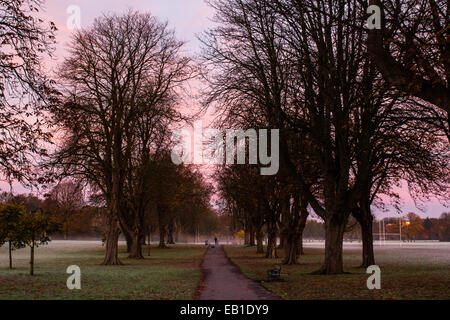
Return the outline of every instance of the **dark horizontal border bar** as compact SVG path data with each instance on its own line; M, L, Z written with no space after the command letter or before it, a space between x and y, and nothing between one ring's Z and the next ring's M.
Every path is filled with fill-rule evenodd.
M402 319L407 319L412 315L415 319L420 313L447 314L450 305L449 301L427 301L423 300L399 301L363 301L359 300L351 301L347 300L331 301L233 301L7 301L0 301L0 307L3 313L7 310L11 311L15 318L24 313L29 316L43 318L53 318L61 320L75 317L81 320L94 318L103 319L111 318L115 319L119 317L124 320L131 320L130 317L138 317L143 320L152 319L289 319L320 319L329 314L331 319L349 317L359 319L370 317L390 318L394 312L400 315Z

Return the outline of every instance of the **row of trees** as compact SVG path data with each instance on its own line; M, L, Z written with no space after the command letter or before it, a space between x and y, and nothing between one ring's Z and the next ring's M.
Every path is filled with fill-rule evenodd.
M410 212L406 216L400 217L396 217L384 218L380 220L374 220L372 228L375 240L390 240L399 241L401 236L402 241L429 240L450 241L450 217L449 213L442 213L439 218L428 218L422 219L417 214ZM325 239L325 227L323 222L315 219L309 219L303 231L303 238L308 239L321 240ZM354 223L354 219L350 219L345 234L344 239L362 241L362 236L360 225ZM248 236L245 244L252 245Z
M36 211L43 211L49 216L51 220L59 224L61 228L52 236L67 239L71 236L82 236L80 237L90 236L99 237L102 233L102 229L103 209L97 206L91 205L84 198L84 194L81 187L72 181L63 181L46 194L42 198L32 194L22 194L14 195L9 192L4 192L0 194L0 204L12 204L22 206L29 212Z
M36 211L41 210L47 213L53 221L57 222L61 227L56 236L61 237L65 240L75 237L92 237L97 238L102 237L105 217L105 208L98 204L98 198L88 194L82 185L70 180L66 180L54 186L42 199L32 194L24 195L15 195L5 192L0 195L0 203L7 204L23 205L29 211ZM218 217L215 211L208 207L199 207L197 200L190 203L184 202L191 200L191 194L185 189L194 186L188 180L193 178L200 182L201 177L198 172L193 172L184 167L183 172L176 173L178 179L186 179L176 184L169 184L163 180L156 180L157 174L154 175L154 192L159 192L157 198L165 205L170 207L166 215L158 216L156 210L147 210L145 217L144 234L149 237L161 228L161 247L167 243L172 244L181 236L211 235L216 232L223 233L220 228L219 220L224 218ZM172 170L177 170L174 165ZM165 172L160 178L164 178ZM125 238L129 235L124 233ZM227 222L222 224L226 226Z
M203 61L208 66L207 85L205 104L214 106L223 114L217 123L223 126L232 125L246 129L255 128L280 129L280 171L276 177L260 177L252 166L221 168L217 174L220 193L227 204L223 205L231 215L241 218L251 236L255 230L258 243L264 225L268 238L267 258L276 257L275 238L280 236L285 252L285 263L296 263L301 249L302 232L308 215L311 210L325 222L325 257L323 266L317 273L334 274L343 272L342 241L351 216L360 224L363 240L363 266L374 265L372 222L371 206L381 203L379 195L387 195L396 203L395 187L406 181L413 198L422 199L434 194L448 200L449 175L448 114L434 105L420 99L425 97L392 85L381 66L372 58L371 31L365 30L365 4L358 1L237 0L230 1L214 0L209 3L215 8L217 26L203 35ZM435 20L429 20L425 15L403 10L403 5L413 5L414 1L399 1L402 18L419 19L423 27L437 22L448 25L448 16L438 14ZM421 60L421 73L431 69L442 78L440 83L449 86L440 64L426 64L437 59L428 57ZM438 43L427 42L425 52L434 54L441 50ZM412 69L413 59L405 53L400 59ZM448 10L443 2L438 1L439 10ZM402 42L402 36L394 33L394 41ZM422 45L417 38L409 40L417 46ZM441 32L433 27L430 32Z
M449 213L442 213L439 218L430 218L422 219L414 213L411 212L407 214L406 218L396 218L384 219L385 227L385 233L399 234L401 231L402 238L409 241L422 240L429 240L450 241L450 217ZM387 235L385 239L393 239L397 240L398 236ZM374 226L376 230L378 226ZM401 230L399 229L401 224Z
M108 218L105 214L105 208L98 204L95 196L91 199L87 199L81 184L68 180L57 184L43 199L31 194L15 195L5 192L0 195L0 246L8 243L10 266L12 270L12 251L29 246L31 250L31 275L34 269L34 248L50 241L50 237L62 236L65 240L74 235L100 237L104 236L104 221ZM169 175L168 169L153 176L154 189L148 190L157 193L155 202L146 210L142 224L143 230L140 245L145 244L145 236L149 237L149 246L152 233L159 231L160 247L166 248L166 244L174 244L180 234L194 235L198 233L204 235L211 235L220 230L218 224L219 218L214 210L210 208L205 198L202 207L195 197L200 196L202 191L208 196L205 186L200 185L201 178L199 174L184 167L171 166L173 176L168 181L164 181ZM122 229L123 236L127 242L128 252L131 252L131 246L133 242L126 230ZM160 212L153 206L159 206L167 211ZM193 195L189 188L194 188L198 195ZM159 174L161 180L157 180Z
M106 237L106 252L103 265L120 264L118 257L118 239L121 232L125 236L130 258L143 258L142 247L145 236L159 229L161 246L172 242L175 231L197 232L214 224L217 218L209 203L210 188L194 167L173 166L170 156L171 144L169 130L182 121L191 120L177 111L185 91L185 83L195 75L194 63L183 52L183 43L177 40L172 29L149 14L141 14L131 10L123 16L106 15L96 20L92 26L74 34L68 56L57 70L56 82L47 77L42 67L42 55L53 56L56 26L52 23L48 24L37 16L44 1L38 0L17 1L0 1L0 108L2 119L0 126L0 169L9 182L15 180L30 186L57 185L48 195L45 204L61 223L65 238L70 231L76 215L93 207L104 213L104 226Z
M123 16L110 15L97 19L91 28L75 33L71 46L70 55L62 64L59 75L63 88L63 95L51 111L53 121L62 131L61 146L48 167L58 171L58 175L66 175L88 184L106 209L106 253L103 265L120 264L118 257L118 239L122 229L129 243L130 258L142 258L141 246L145 225L145 214L153 204L161 217L166 215L167 209L165 198L173 196L163 188L164 184L177 183L177 170L167 165L168 132L171 122L182 119L176 110L182 84L192 76L191 60L181 55L182 43L175 39L174 32L150 15L130 12ZM164 178L153 175L162 173L166 174ZM164 227L159 231L164 235ZM161 186L154 184L155 179Z
M374 0L382 9L382 30L365 30L367 3L362 1L326 0L208 0L216 12L217 25L202 36L203 51L200 68L183 53L183 43L177 40L173 30L150 15L131 11L124 15L103 15L90 27L74 33L69 53L57 72L58 86L42 72L40 55L53 53L55 26L36 18L42 0L0 1L0 65L0 166L3 176L30 185L72 179L89 193L89 200L105 211L106 251L104 265L118 264L118 239L121 232L127 239L130 258L142 258L142 244L149 227L158 225L163 247L177 225L199 226L198 221L212 212L209 204L210 188L194 168L172 165L170 155L171 143L169 133L180 121L192 120L179 113L187 83L202 70L204 79L203 104L215 107L219 115L217 125L226 128L280 129L280 172L275 176L261 177L257 165L220 167L216 175L223 210L240 220L260 244L264 231L268 237L267 258L277 256L276 238L280 237L286 252L286 263L296 263L301 249L302 233L311 210L325 222L325 262L319 273L331 274L343 272L342 239L353 218L360 225L363 238L363 266L374 264L371 205L379 204L379 195L388 195L396 202L395 187L405 180L413 197L420 200L434 193L448 201L449 162L448 69L448 7L444 1L428 0L416 5L416 1L401 0L385 4ZM47 152L46 147L53 143L56 152Z

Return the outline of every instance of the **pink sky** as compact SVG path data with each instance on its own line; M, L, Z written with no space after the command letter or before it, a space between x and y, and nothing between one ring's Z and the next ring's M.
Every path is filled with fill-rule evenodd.
M79 6L81 14L81 28L86 27L90 25L96 17L98 17L103 13L122 13L130 9L149 12L163 21L168 20L171 27L176 29L178 38L187 42L187 48L192 51L197 51L199 44L195 35L201 32L211 25L209 18L211 18L213 13L212 9L202 0L99 0L47 0L45 7L45 14L47 18L55 23L59 30L57 35L58 45L58 49L57 54L59 58L63 56L66 50L71 31L67 27L67 21L69 17L67 10L70 6Z
M213 24L209 20L213 14L213 10L207 6L204 0L47 0L43 14L47 20L53 21L56 25L58 29L57 38L57 44L55 60L47 63L49 67L54 67L65 56L70 37L72 31L67 28L67 22L69 15L67 12L68 7L74 5L80 7L81 19L81 27L86 27L90 25L94 19L104 13L114 12L115 13L122 13L129 9L149 12L161 20L168 20L171 27L176 29L176 32L179 39L186 41L186 48L191 54L195 54L199 52L199 42L195 36ZM415 207L413 202L406 190L399 190L405 205L401 206L405 213L412 211L416 212L422 217L437 217L442 213L450 210L442 205L437 200L425 204L426 212L421 212ZM385 216L396 216L397 214L393 209L386 213L382 213L376 210L378 217ZM14 188L15 192L26 192L22 187L15 185ZM0 189L4 190L8 190L8 186L4 183L0 181ZM205 125L210 121L204 120Z

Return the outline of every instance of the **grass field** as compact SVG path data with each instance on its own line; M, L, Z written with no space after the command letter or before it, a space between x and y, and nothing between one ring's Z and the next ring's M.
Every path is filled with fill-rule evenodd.
M200 264L205 251L205 246L185 245L177 245L167 249L152 248L151 255L144 260L128 260L123 246L121 246L120 257L125 266L99 266L105 252L99 241L54 241L48 246L39 247L36 251L35 277L28 276L29 249L23 249L13 252L14 270L8 270L8 251L6 246L0 248L0 299L176 299L193 299L202 276ZM367 290L366 281L369 276L364 269L356 267L360 264L361 249L359 245L346 245L344 251L345 270L349 273L343 275L331 276L312 275L309 273L318 269L323 261L323 248L316 244L305 249L305 255L300 257L300 265L292 266L282 266L282 282L267 282L266 270L281 263L281 259L269 260L257 255L255 247L226 246L227 254L249 278L259 281L267 288L284 299L450 299L450 244L407 245L401 248L395 245L381 247L375 246L376 260L381 269L381 290ZM69 265L78 265L81 269L81 290L67 290L66 283L68 276L65 271Z
M151 248L151 256L143 260L127 260L123 245L120 249L120 257L125 266L99 266L105 253L100 241L54 241L48 246L43 246L36 249L35 276L29 276L29 249L23 249L13 252L14 270L8 270L8 251L6 246L0 248L0 299L193 299L202 275L200 265L206 249L201 246L177 245L167 249ZM67 279L66 268L71 265L78 265L81 269L81 290L68 290L66 284ZM145 256L148 248L144 248Z
M282 266L282 282L267 282L267 269L281 263L281 259L271 260L262 258L261 255L256 255L256 247L246 247L226 246L226 252L233 262L240 267L244 274L250 278L259 281L267 288L284 299L427 299L450 299L450 244L445 245L435 244L436 245L405 246L401 248L397 246L375 247L376 262L381 270L381 290L368 290L366 283L369 276L364 269L356 267L361 263L361 250L359 245L347 246L344 250L344 261L346 274L333 276L313 275L309 273L318 269L323 261L324 249L319 247L305 248L305 255L300 257L300 264L295 266ZM279 249L279 253L282 257L283 252Z

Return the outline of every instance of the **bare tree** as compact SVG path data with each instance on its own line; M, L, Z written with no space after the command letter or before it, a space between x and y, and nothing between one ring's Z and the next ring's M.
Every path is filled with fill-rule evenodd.
M449 12L450 8L448 1L442 0L429 0L417 1L409 0L389 1L371 0L368 4L380 6L382 15L381 29L368 30L368 44L369 52L388 83L400 91L424 100L440 108L448 113L450 109L450 91L449 87L450 77L450 49L449 40L450 16ZM363 5L368 5L363 1Z
M0 0L0 173L10 182L14 179L26 184L35 183L39 175L35 167L40 156L48 154L44 144L50 143L50 134L45 131L43 112L44 108L55 102L56 92L53 88L53 82L48 79L42 69L41 59L43 55L51 56L55 40L54 33L57 29L51 21L47 26L37 15L43 4L42 0Z
M400 105L394 93L386 89L366 51L367 35L359 12L364 8L356 0L349 5L346 1L302 1L292 0L278 1L246 0L224 1L210 1L217 12L218 27L207 32L203 40L205 62L210 71L206 103L218 105L225 121L243 123L248 127L260 125L280 129L280 172L277 178L280 183L274 209L281 213L282 238L290 237L289 243L296 243L296 228L302 225L298 208L310 206L325 221L326 231L325 262L319 273L331 274L343 272L342 247L343 237L350 213L363 204L362 199L378 192L377 183L384 185L394 181L385 179L376 166L365 157L377 153L378 164L390 172L400 174L393 157L399 160L406 155L405 151L410 145L418 158L423 156L426 146L434 150L415 168L412 162L403 161L401 165L409 165L409 172L415 175L433 163L445 171L442 161L434 162L438 144L433 144L433 134L413 144L414 124L401 123L386 125L394 105L405 118L407 105ZM404 135L406 129L409 133L404 140L397 139L402 145L393 150L371 142L381 136L394 147L395 135ZM286 262L296 260L296 250L289 246L288 252L295 252ZM297 201L297 210L292 210L291 201ZM268 219L268 227L278 224Z
M423 108L415 102L393 94L382 93L387 87L373 68L373 75L364 82L363 86L370 88L377 87L375 95L365 95L368 100L362 102L358 111L354 113L353 130L358 133L355 143L355 150L352 171L359 176L358 206L351 212L361 226L363 247L362 267L367 267L376 263L373 248L372 224L373 218L370 207L379 203L378 196L382 194L394 199L400 198L393 188L399 185L399 181L406 181L413 199L434 195L438 196L444 194L448 188L448 176L449 150L445 140L445 134L439 127L435 127L433 123L424 123L421 119L432 119L434 111ZM419 117L415 116L419 112Z
M83 188L81 184L70 181L63 181L52 189L47 196L47 200L52 202L57 215L61 216L62 220L62 230L64 234L64 239L67 240L69 232L71 228L73 221L73 217L75 213L79 210L84 207L84 202Z
M108 226L106 236L106 253L103 264L120 264L118 257L118 239L120 231L120 225L125 226L123 205L128 169L135 164L134 159L145 155L146 150L151 147L150 143L139 149L144 153L137 155L136 142L144 146L145 137L140 136L145 128L138 123L146 123L150 125L149 130L157 130L152 121L143 120L156 115L159 119L172 114L164 114L164 107L167 97L173 97L175 89L188 77L190 60L179 55L183 44L176 40L173 31L150 15L131 11L123 16L106 15L96 20L91 28L79 32L74 36L69 57L63 63L60 74L61 78L67 85L66 103L53 110L55 120L64 129L65 135L62 146L54 162L64 169L64 174L71 175L89 182L101 191L105 199L108 216Z

